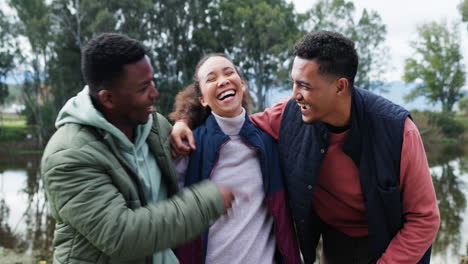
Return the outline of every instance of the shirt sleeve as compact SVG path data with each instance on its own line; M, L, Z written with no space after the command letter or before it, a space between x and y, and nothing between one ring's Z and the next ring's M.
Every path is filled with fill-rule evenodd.
M407 118L405 122L404 135L401 157L400 172L400 186L402 201L402 207L404 218L403 227L392 240L385 252L377 262L379 264L388 264L392 263L407 264L413 264L419 261L432 243L437 233L440 223L440 217L434 188L422 140L418 130L412 120Z
M274 105L269 108L267 108L262 112L257 113L250 116L251 121L258 127L266 132L271 135L274 139L278 140L280 128L281 121L283 113L288 101L292 98L287 96L278 103Z

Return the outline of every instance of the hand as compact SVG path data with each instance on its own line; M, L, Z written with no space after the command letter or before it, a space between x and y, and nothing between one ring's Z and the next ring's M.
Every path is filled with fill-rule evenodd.
M184 120L178 120L174 125L170 136L171 150L173 157L184 156L189 155L190 151L196 149L195 142L192 131ZM188 142L188 145L185 144L184 141Z
M227 210L231 208L234 199L234 195L232 191L229 189L224 187L218 186L219 190L224 201L224 206L225 210L224 213L227 213Z

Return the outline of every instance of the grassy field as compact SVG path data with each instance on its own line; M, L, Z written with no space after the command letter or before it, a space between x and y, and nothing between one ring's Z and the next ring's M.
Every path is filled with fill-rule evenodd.
M455 120L459 121L460 122L464 125L465 129L465 130L461 137L462 141L467 142L468 140L468 115L457 114L456 116L455 114Z
M0 114L0 142L17 141L25 140L30 132L30 128L26 125L26 121L25 117L17 114Z
M22 125L26 126L26 119L24 116L17 114L12 114L0 113L0 126L9 125Z

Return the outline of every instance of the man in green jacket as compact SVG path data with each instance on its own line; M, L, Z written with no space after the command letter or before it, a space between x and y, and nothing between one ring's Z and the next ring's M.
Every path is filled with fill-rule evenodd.
M123 35L108 33L92 39L82 52L82 73L88 85L76 96L70 99L60 111L56 123L58 129L48 143L43 155L41 168L46 192L51 212L57 223L54 238L54 263L146 263L177 264L178 260L170 248L193 238L207 228L210 222L222 215L231 205L233 196L230 191L206 181L178 193L177 182L172 164L168 137L172 127L163 116L154 112L154 102L158 95L153 79L154 73L144 47L137 41Z

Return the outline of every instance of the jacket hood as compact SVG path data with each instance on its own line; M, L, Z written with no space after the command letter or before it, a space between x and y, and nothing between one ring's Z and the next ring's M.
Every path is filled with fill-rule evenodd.
M56 128L68 123L75 123L95 127L104 131L104 133L108 133L112 135L118 146L123 150L128 152L133 150L133 148L138 149L144 144L151 130L153 119L149 118L148 122L142 125L138 125L135 132L135 141L133 144L123 132L106 120L102 113L95 108L89 95L89 89L87 85L86 87L75 96L69 99L59 112L55 124Z

